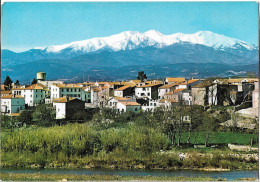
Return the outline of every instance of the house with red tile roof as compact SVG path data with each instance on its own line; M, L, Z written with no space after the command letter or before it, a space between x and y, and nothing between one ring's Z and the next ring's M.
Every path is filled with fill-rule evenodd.
M134 101L130 101L126 100L127 101L120 101L118 102L116 107L117 111L121 113L124 112L131 112L138 113L141 108L141 104L138 103Z
M72 119L73 115L78 112L85 112L85 105L84 101L82 101L76 98L66 97L65 96L63 97L54 99L53 101L53 105L56 111L56 119Z
M1 98L1 112L6 114L13 113L19 113L20 111L25 109L25 101L24 97L23 97L19 95L12 95L13 94L9 95L3 96Z

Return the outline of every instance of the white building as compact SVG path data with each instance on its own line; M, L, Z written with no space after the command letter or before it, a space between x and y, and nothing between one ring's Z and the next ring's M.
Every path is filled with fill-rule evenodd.
M131 101L119 101L117 104L117 108L116 106L117 111L121 113L122 112L129 112L127 111L131 112L138 113L141 108L141 105L139 103Z
M25 101L24 97L23 97L19 95L7 95L2 97L1 98L1 112L4 113L19 113L20 111L25 109Z
M45 99L48 92L48 88L41 84L37 83L38 84L34 84L25 88L16 88L12 89L12 94L16 95L20 95L25 98L25 104L29 106L35 106L41 103L45 103Z
M76 98L81 99L82 93L82 89L83 87L76 84L55 84L51 85L51 100L63 97L65 96L72 97Z
M158 97L158 88L162 85L160 84L149 84L145 85L139 86L135 88L135 96L138 98L148 99L152 99L156 100Z
M119 97L123 97L128 95L131 94L131 87L129 86L123 86L119 88L114 90L114 96Z
M56 113L56 119L70 119L76 112L80 111L84 111L85 109L85 103L82 101L76 98L66 97L61 97L63 98L54 99L53 102L53 106L55 107Z
M157 108L160 106L159 100L149 100L148 104L145 104L141 106L142 110L145 111L152 111L152 112Z
M176 88L177 84L166 84L168 85L164 85L158 88L158 97L159 99L163 99L165 94L170 92L174 90Z

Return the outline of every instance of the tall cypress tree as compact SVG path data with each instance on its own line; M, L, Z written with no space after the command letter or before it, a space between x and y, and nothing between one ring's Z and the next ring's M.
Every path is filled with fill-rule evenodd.
M4 84L7 88L9 91L12 87L12 84L13 82L9 76L7 76L4 82Z

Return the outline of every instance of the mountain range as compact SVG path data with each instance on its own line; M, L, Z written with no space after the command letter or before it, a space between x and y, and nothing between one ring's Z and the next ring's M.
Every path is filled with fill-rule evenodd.
M253 71L258 73L258 67L259 47L243 41L214 33L209 31L202 31L192 34L188 34L178 33L170 35L165 35L155 30L152 30L142 33L135 31L127 31L107 37L95 38L70 43L62 45L53 45L46 47L37 47L21 53L16 53L10 50L1 49L2 75L2 80L7 75L25 82L31 80L38 71L46 71L48 79L73 79L73 81L80 81L84 77L90 77L91 80L104 80L111 79L115 80L124 79L132 79L136 77L138 71L145 71L152 78L157 78L163 76L186 76L191 75L199 77L220 76L231 76L244 75L248 72ZM122 75L120 70L124 70Z

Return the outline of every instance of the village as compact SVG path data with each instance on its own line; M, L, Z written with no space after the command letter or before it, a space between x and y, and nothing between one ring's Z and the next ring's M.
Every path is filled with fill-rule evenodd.
M1 85L1 110L2 114L14 117L19 116L21 112L29 108L42 104L51 104L56 114L55 119L70 119L75 112L80 111L84 111L88 108L107 108L114 109L117 113L128 112L138 113L142 111L147 111L152 112L157 108L161 108L168 111L173 105L197 105L208 106L212 105L229 106L234 106L235 111L243 110L244 114L250 115L253 117L258 117L258 112L259 78L240 78L194 79L186 79L183 77L167 77L163 80L148 80L144 72L139 72L137 79L126 81L112 81L73 83L67 83L57 80L46 80L47 77L45 72L37 72L37 83L30 85L19 85L12 83L12 85Z

